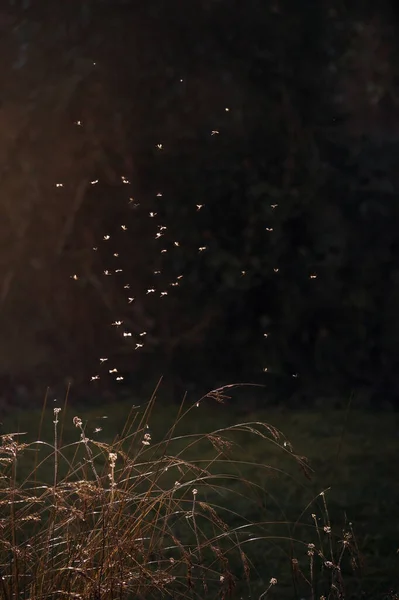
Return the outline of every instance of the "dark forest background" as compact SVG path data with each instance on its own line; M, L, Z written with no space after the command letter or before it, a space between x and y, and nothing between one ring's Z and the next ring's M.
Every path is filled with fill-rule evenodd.
M8 1L0 9L1 98L0 109L0 212L0 361L2 405L39 398L47 385L61 391L72 380L72 393L87 398L151 388L161 376L175 393L238 380L266 384L267 401L300 406L322 403L345 403L352 394L362 406L398 406L399 376L399 100L398 11L393 2L222 0L77 1Z

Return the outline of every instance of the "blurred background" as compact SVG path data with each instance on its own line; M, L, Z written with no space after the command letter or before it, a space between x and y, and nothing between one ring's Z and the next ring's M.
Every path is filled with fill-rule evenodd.
M394 2L259 0L147 0L71 0L67 2L3 0L0 11L1 95L0 298L0 391L2 408L41 401L47 385L57 392L72 382L71 395L88 400L152 390L162 375L166 392L174 398L225 383L246 381L266 386L261 394L252 391L244 410L270 404L300 407L345 405L351 395L360 407L399 407L399 225L398 10Z

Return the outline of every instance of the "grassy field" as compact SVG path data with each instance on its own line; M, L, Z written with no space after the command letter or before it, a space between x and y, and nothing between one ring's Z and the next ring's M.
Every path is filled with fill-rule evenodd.
M120 452L136 451L136 465L153 465L165 459L165 455L182 457L193 466L185 472L173 462L157 480L158 489L171 489L177 480L187 490L195 487L194 497L181 496L190 516L191 504L212 506L225 525L231 529L243 551L231 552L232 572L236 579L236 597L259 597L266 592L278 598L321 597L387 598L399 593L399 474L398 456L399 430L395 415L366 413L358 411L312 412L286 410L258 411L243 418L237 416L227 400L224 404L208 398L179 421L179 407L156 404L140 425L144 408L132 409L131 432L125 429L132 402L123 402L89 409L63 408L59 415L57 444L65 448L59 457L58 476L60 480L71 472L71 465L81 445L80 430L73 423L73 416L79 416L87 439L110 445ZM20 482L31 480L33 470L38 481L52 482L54 478L54 421L53 406L44 411L16 412L3 419L1 434L20 432L19 441L29 443L39 439L53 444L26 448L18 461L16 479ZM190 537L219 540L214 520L199 516L194 528L178 515L176 509L173 526L174 535L189 545ZM338 591L331 588L331 564L339 564L344 583ZM86 479L95 478L88 461L78 459ZM93 457L98 474L107 462L103 455ZM167 446L159 444L178 419ZM243 581L250 568L251 588ZM141 480L135 488L138 493L147 486ZM206 481L198 476L199 469L206 469ZM277 439L273 428L282 431L285 436ZM147 432L149 444L141 447L143 437ZM307 457L311 473L307 471L306 464L300 457ZM203 552L215 552L214 543ZM252 423L247 427L238 426L243 422ZM268 423L272 428L264 428L260 423ZM141 431L139 439L132 433Z

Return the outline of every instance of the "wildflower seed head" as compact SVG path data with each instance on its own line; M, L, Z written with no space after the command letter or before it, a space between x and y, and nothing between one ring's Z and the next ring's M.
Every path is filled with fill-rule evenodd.
M114 468L117 458L117 454L112 452L110 453L109 454L109 459L111 468Z
M144 440L143 438L142 444L147 446L150 445L151 439L151 435L149 433L145 433L147 434L144 434Z
M308 546L308 553L307 551L308 556L313 556L314 554L315 545L313 543L309 543Z
M270 580L270 585L276 585L278 582L279 581L275 578L273 576Z
M74 427L80 428L82 425L82 420L78 417L76 415L73 419L73 424L76 426Z

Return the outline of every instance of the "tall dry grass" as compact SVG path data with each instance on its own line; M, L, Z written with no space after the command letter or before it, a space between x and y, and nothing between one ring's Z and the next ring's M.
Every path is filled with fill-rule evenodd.
M150 424L154 403L153 398L141 412L132 408L122 434L109 444L88 438L83 420L77 415L72 418L77 440L63 443L67 423L63 422L64 408L53 408L53 440L25 442L22 432L2 435L0 451L0 596L6 600L109 600L124 599L233 597L238 589L247 589L249 596L253 577L250 547L271 541L271 536L265 534L264 523L250 522L239 514L239 507L255 498L259 492L259 483L246 479L242 472L247 459L234 458L234 448L247 436L261 440L265 445L265 457L269 446L297 466L309 477L310 469L305 459L295 453L283 434L271 425L259 422L242 423L200 435L180 435L177 431L188 412L197 408L181 406L174 424L161 441L152 440ZM314 515L314 543L298 540L306 557L306 571L293 550L287 562L292 570L292 592L305 582L309 597L319 598L317 583L321 572L328 580L328 596L336 598L346 597L340 566L346 553L353 557L354 543L349 530L343 534L338 550L332 534L325 497L321 495L324 512L323 526ZM263 598L271 592L278 598L279 573L272 573L256 596ZM264 469L277 476L281 470L266 464L251 465L258 471ZM203 399L223 400L223 390L216 390ZM276 536L274 543L288 541L294 549L294 539ZM26 476L26 463L33 465ZM48 412L43 409L42 421ZM292 533L298 523L292 523Z

